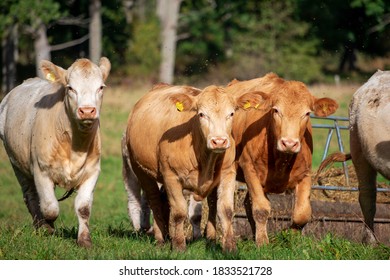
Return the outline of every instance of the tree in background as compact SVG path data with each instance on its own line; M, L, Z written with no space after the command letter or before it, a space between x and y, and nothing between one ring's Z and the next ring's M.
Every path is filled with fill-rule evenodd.
M372 56L378 55L382 56L389 52L390 46L390 42L388 39L390 32L388 26L390 23L390 6L387 0L348 0L344 1L330 0L318 2L307 0L297 0L298 4L296 11L297 15L303 20L310 23L310 33L321 41L319 48L320 52L331 52L333 57L340 60L336 72L349 72L357 69L356 60L356 56L357 52Z
M159 77L161 82L169 83L173 83L175 64L176 47L177 33L177 29L180 6L182 0L157 0L157 15L160 21L161 35L161 54L160 73Z
M0 5L2 11L0 15L0 35L6 47L2 51L6 61L6 63L15 64L15 54L13 57L8 57L4 52L12 55L17 51L9 49L16 46L14 44L10 46L9 42L15 42L20 34L27 34L32 38L36 60L36 66L41 59L50 59L50 49L46 33L46 25L50 22L57 19L61 16L59 9L59 4L52 0L30 1L32 0L4 0ZM9 91L8 85L14 85L9 81L15 79L14 75L16 75L14 65L10 68L3 68L3 77L6 86L5 90ZM39 71L37 67L37 74Z
M89 57L94 63L98 63L102 53L102 34L101 11L101 0L90 0L89 9L90 18L89 31Z

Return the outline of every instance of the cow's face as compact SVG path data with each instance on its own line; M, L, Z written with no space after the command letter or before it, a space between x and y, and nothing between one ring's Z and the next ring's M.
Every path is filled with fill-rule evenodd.
M67 71L47 61L43 61L41 64L41 68L46 78L53 81L62 83L66 89L66 97L65 101L68 112L75 121L81 131L88 131L96 125L100 116L100 112L105 84L104 83L110 71L110 63L108 59L103 57L101 58L99 66L96 65L87 59L80 59L73 63Z
M278 87L277 91L269 95L272 101L272 107L271 112L273 120L273 126L276 139L276 146L277 150L287 153L298 153L301 149L301 141L302 141L310 119L310 113L313 112L317 115L322 116L327 116L335 112L338 107L337 103L332 99L326 98L317 99L311 94L303 83L292 81L288 81Z
M170 98L176 106L178 111L191 110L196 111L200 132L206 142L207 149L215 153L219 153L223 152L231 146L232 137L231 136L233 119L235 111L239 108L248 108L248 104L252 104L254 108L263 101L263 92L252 92L236 98L226 92L223 88L215 86L208 86L201 93L195 96L186 94L175 94Z

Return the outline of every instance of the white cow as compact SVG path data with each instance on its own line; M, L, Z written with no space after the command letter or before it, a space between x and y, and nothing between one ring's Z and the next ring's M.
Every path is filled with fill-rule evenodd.
M48 61L42 61L40 67L47 80L36 78L29 79L11 91L0 104L0 135L16 176L22 188L24 200L33 219L33 223L36 228L45 227L50 233L54 232L54 222L59 214L59 205L54 190L57 185L68 191L78 191L75 200L75 210L78 218L79 226L77 242L79 246L88 247L92 245L89 228L89 221L95 185L100 172L101 145L100 140L99 119L104 87L111 65L108 58L102 57L98 66L86 59L80 59L74 62L71 67L66 70Z
M377 173L381 174L388 179L390 179L390 97L390 71L382 71L378 70L370 79L355 92L351 101L349 114L350 120L350 154L346 154L338 152L330 155L321 164L317 172L317 176L325 167L334 162L343 162L351 159L355 168L358 180L359 196L359 201L366 225L364 228L362 242L370 244L374 244L378 242L377 238L374 233L374 219L376 211L376 181Z

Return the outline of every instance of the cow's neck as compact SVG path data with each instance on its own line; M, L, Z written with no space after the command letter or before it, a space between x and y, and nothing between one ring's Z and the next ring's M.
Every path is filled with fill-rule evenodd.
M197 158L199 175L198 178L198 188L199 192L196 192L201 196L206 197L212 189L212 187L215 183L215 181L220 175L220 171L224 156L224 153L215 153L209 150L204 142L205 141L193 141L199 143L199 147L194 147L196 152L196 156Z
M288 177L290 173L296 160L297 154L289 153L285 153L278 150L277 147L276 139L275 134L271 125L270 125L268 129L267 137L268 147L268 152L269 158L268 156L269 163L268 161L269 166L274 166L274 170L278 172L276 173L282 174L286 174Z
M95 139L99 129L99 122L97 121L94 126L90 131L86 132L80 131L76 122L72 117L67 109L65 104L62 108L57 120L57 132L61 134L61 141L66 142L70 145L73 156L77 155L88 154L91 150L91 145L93 145Z

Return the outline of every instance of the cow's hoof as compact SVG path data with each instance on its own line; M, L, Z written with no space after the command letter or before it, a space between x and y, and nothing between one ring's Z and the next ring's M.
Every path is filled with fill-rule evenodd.
M78 246L85 248L90 248L92 247L92 243L91 238L89 234L82 234L82 235L78 237L77 242Z
M236 243L234 240L227 240L229 241L225 241L222 246L224 252L227 253L233 253L237 252L237 248Z
M42 231L47 234L51 235L54 234L55 230L54 226L54 222L48 222L44 220L42 220L34 224L36 230Z
M379 242L375 235L373 231L366 227L365 228L363 231L362 243L369 245L374 245L374 246L379 244Z
M183 242L172 242L172 250L176 251L183 252L186 250L186 243L185 241Z

